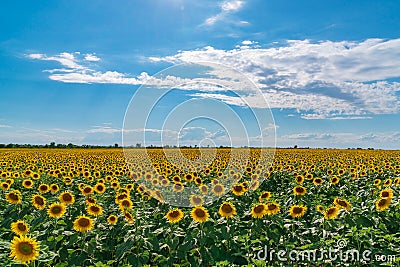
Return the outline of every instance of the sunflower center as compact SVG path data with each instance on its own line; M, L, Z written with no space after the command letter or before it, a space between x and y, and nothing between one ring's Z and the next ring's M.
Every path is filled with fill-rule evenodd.
M327 211L328 216L329 215L331 215L335 213L335 209L333 208L329 209Z
M25 255L29 255L32 254L34 248L33 247L30 243L26 242L21 242L18 247L20 252Z
M26 231L26 226L24 224L20 223L17 225L17 228L21 231Z
M233 210L234 209L230 206L232 205L227 204L223 204L222 207L222 211L226 213L231 213Z
M271 203L271 204L268 205L268 209L271 210L275 210L277 208L276 204Z
M243 191L242 190L242 186L235 186L234 189L234 191L239 192Z
M177 218L179 216L179 212L176 210L175 210L170 213L170 217L175 218Z
M86 227L90 225L90 223L89 219L85 218L80 218L78 222L78 224L82 227Z
M382 199L378 202L378 206L385 206L387 202L387 199Z
M263 205L259 205L255 207L254 210L255 213L262 213L264 210L264 206Z
M96 206L92 206L91 209L91 211L95 212L99 212L100 209Z
M9 196L10 199L15 200L19 200L19 196L18 195L14 193L10 193Z
M218 192L222 192L222 187L218 185L217 184L214 188L214 191L220 193Z
M204 218L206 214L205 213L202 209L196 209L195 213L197 217L202 218L203 216Z
M382 192L382 197L388 197L389 195L389 193L385 191L386 192Z
M304 189L300 187L298 187L297 189L296 187L296 192L301 193L305 192L304 191Z
M342 200L338 200L337 202L340 206L347 207L347 203L346 202Z
M300 207L296 207L293 209L293 213L298 214L302 213L303 209Z
M100 192L101 191L103 190L103 186L97 186L97 188Z
M40 205L44 205L44 202L42 198L38 197L36 197L35 200L36 204Z
M61 208L58 206L52 208L52 213L57 214L61 213Z
M63 196L63 200L66 201L71 201L72 199L71 195L67 194L64 194Z

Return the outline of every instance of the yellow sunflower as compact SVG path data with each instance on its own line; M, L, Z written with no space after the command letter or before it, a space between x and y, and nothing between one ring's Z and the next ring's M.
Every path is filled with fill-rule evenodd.
M94 191L92 187L88 185L86 185L81 191L84 196L87 196L93 193L93 191Z
M38 188L39 192L43 194L48 192L50 191L50 187L46 184L40 184Z
M34 195L32 198L32 203L35 208L39 210L41 210L45 208L46 204L46 200L43 196L39 195Z
M246 190L245 189L243 185L244 184L238 184L236 186L235 184L232 188L232 191L234 195L239 196L243 195Z
M184 213L178 208L171 210L165 215L166 220L170 223L176 223L180 221L184 216Z
M108 216L107 220L108 224L113 225L114 225L118 222L118 218L117 216L112 214L113 215Z
M261 193L259 197L259 201L261 202L269 200L272 194L270 193L272 192L265 191Z
M306 194L306 188L302 186L297 186L293 188L293 193L297 196L302 196Z
M59 200L66 205L72 205L75 201L74 195L72 193L68 192L64 192L59 195Z
M393 196L393 190L391 189L385 189L380 192L380 197L383 198L390 198L390 200Z
M126 211L122 214L124 214L125 219L128 224L130 224L134 223L134 218L132 214L130 212Z
M254 218L262 218L266 213L267 215L268 210L267 209L267 205L263 203L258 203L260 204L257 204L252 207L251 214L253 217Z
M340 179L336 176L333 176L333 178L332 176L330 180L331 184L335 185L339 183Z
M79 216L78 218L74 220L73 225L74 230L75 230L82 233L90 231L93 227L94 225L93 221L90 217L84 216Z
M17 235L21 236L26 235L29 231L29 227L24 221L20 220L17 221L12 223L11 224L11 228L12 232L16 234Z
M317 205L316 208L317 211L321 213L324 213L325 211L322 205Z
M26 179L28 180L24 180L22 183L22 186L25 188L29 189L32 188L32 187L34 184L32 180L30 179Z
M87 213L90 215L94 216L98 216L102 214L103 212L103 211L102 207L96 204L92 204L87 207Z
M202 223L207 221L209 217L209 215L208 211L204 208L200 206L196 207L194 207L191 212L191 216L193 220L197 222Z
M65 204L61 203L54 203L50 205L49 206L47 210L48 215L53 218L60 218L64 215L66 211L66 207Z
M173 186L173 191L177 192L181 192L185 189L184 188L183 184L179 183L175 183Z
M335 198L334 201L334 203L337 207L341 209L345 209L349 211L350 211L351 207L350 203L346 200L345 199Z
M388 187L392 185L392 179L388 178L390 179L385 180L384 185L386 187Z
M267 215L272 215L276 214L280 212L280 205L278 203L274 202L270 202L266 204L267 206Z
M51 192L54 193L58 192L59 190L59 186L56 184L51 184L50 187Z
M379 211L383 211L387 209L390 205L391 201L391 198L381 198L377 200L375 204L377 210Z
M129 199L124 199L120 201L119 204L119 208L122 210L128 209L132 209L133 205L133 202Z
M335 206L327 208L324 214L324 218L327 219L332 219L336 218L339 212L339 208Z
M305 179L304 176L300 175L297 175L295 179L296 181L296 183L301 184L303 183Z
M10 251L11 249L10 256L13 260L23 264L28 264L32 261L35 261L39 255L39 250L40 250L38 242L37 242L33 239L25 236L21 236L21 237L14 236L13 240L11 242Z
M99 194L103 194L106 190L106 186L102 183L97 183L94 187L94 191Z
M292 205L289 210L289 214L294 218L298 218L303 217L307 210L307 207L302 205Z
M201 194L207 194L208 193L208 189L207 185L202 184L202 185L199 186L199 190Z
M234 205L232 203L228 202L223 202L220 207L218 212L221 216L226 218L230 218L236 215L236 209Z
M6 201L11 204L20 204L22 201L22 199L20 191L16 190L13 190L5 195Z
M314 184L314 185L318 186L322 184L323 182L323 180L322 179L318 177L319 178L314 178L313 182Z

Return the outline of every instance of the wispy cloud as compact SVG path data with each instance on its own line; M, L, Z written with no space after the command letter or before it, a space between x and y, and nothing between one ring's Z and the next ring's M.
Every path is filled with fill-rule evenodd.
M219 4L220 9L219 13L208 18L204 21L203 25L207 26L211 26L216 24L217 22L224 21L228 18L230 14L238 12L245 5L245 1L239 0L226 0ZM238 21L240 22L236 22L236 24L241 25L246 25L249 23L246 21Z

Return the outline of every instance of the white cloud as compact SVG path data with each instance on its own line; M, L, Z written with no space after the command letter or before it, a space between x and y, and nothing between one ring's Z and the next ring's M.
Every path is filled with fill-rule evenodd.
M217 14L210 17L206 19L203 25L210 26L211 26L217 23L217 22L226 20L229 15L233 13L237 12L244 6L245 2L246 1L238 0L226 0L219 4L220 9L220 13ZM240 22L235 24L239 25L245 25L250 24L246 21L238 21Z
M156 62L165 61L173 63L213 62L229 66L245 74L259 86L272 108L293 108L303 113L302 118L336 118L340 119L355 118L372 114L383 114L398 113L400 109L400 83L386 80L400 77L400 39L387 40L377 39L369 39L360 42L346 41L337 42L323 41L314 44L308 40L292 40L283 45L270 48L249 47L250 40L242 41L244 45L232 50L222 50L208 46L202 49L182 51L174 55L149 59ZM244 101L235 97L218 94L208 93L206 94L197 94L198 97L212 97L231 104L243 105ZM243 98L254 107L260 107L264 102L259 97L255 97L250 94ZM221 77L222 73L214 72L209 73Z
M7 125L0 124L0 128L10 128L13 126Z
M93 54L86 54L84 58L85 60L89 61L93 61L97 62L95 61L100 61L100 58L99 58Z

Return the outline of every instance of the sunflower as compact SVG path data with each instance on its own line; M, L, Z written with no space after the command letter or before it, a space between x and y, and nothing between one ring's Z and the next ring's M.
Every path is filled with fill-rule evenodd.
M95 204L97 203L96 199L90 196L87 196L85 202L87 205Z
M41 210L45 208L46 204L46 200L43 196L39 195L34 195L32 198L32 203L35 208Z
M87 213L90 215L94 216L98 216L102 214L103 212L103 211L102 207L96 204L92 204L87 207Z
M133 202L129 199L124 199L120 201L119 204L119 208L122 210L128 209L132 209L133 205Z
M245 189L243 185L244 184L238 184L236 186L235 184L232 188L232 191L234 195L239 196L243 195L246 190Z
M375 179L374 182L375 187L376 186L380 185L381 181L380 179Z
M199 186L199 190L201 194L207 194L208 193L208 189L207 185L202 184L202 185Z
M289 210L289 214L294 218L298 218L303 217L307 210L307 207L302 205L292 205Z
M332 219L336 218L339 212L339 208L335 206L334 206L327 208L324 214L324 218L327 219Z
M65 204L61 203L54 203L50 205L49 206L47 210L48 215L53 218L58 218L62 217L65 213L66 212L66 208Z
M72 193L68 192L64 192L60 194L58 198L59 198L60 202L66 205L72 205L75 201L74 195Z
M11 242L10 251L11 249L10 256L15 261L19 262L23 264L28 264L32 261L35 261L36 259L39 255L39 245L34 239L24 236L19 237L15 236Z
M336 198L334 199L334 203L338 208L343 209L345 209L349 211L350 211L351 207L349 202L346 200L344 199Z
M190 198L190 202L192 206L202 206L204 201L202 197L201 196L193 195Z
M224 194L225 190L223 185L221 184L215 184L212 189L213 194L217 196L220 196Z
M280 205L278 203L274 202L270 202L266 204L267 206L267 215L272 215L276 214L280 212Z
M43 194L48 192L50 191L50 187L46 184L40 184L38 188L39 192Z
M11 187L10 186L8 183L4 182L3 181L0 185L0 186L2 189L3 190L7 190Z
M178 208L171 210L165 215L166 220L170 223L176 223L180 221L184 216L184 213Z
M223 202L220 207L218 212L221 216L226 218L230 218L236 215L236 209L234 205L232 203L228 202Z
M202 223L207 221L209 217L209 215L208 211L204 208L200 206L196 207L194 207L191 212L191 216L193 220L197 222Z
M381 198L377 200L375 204L377 210L379 211L383 211L387 209L390 205L391 201L391 198Z
M324 213L325 211L322 205L317 205L316 208L317 211L321 213Z
M257 204L252 207L251 214L253 217L254 218L262 218L266 213L267 215L268 210L267 209L267 205L263 203L258 203L260 204Z
M170 181L169 180L164 178L164 179L161 180L160 184L164 187L168 186L170 183Z
M385 180L384 185L386 187L388 187L392 185L392 179L388 178L390 179Z
M302 186L297 186L293 188L293 191L296 196L302 196L306 194L306 188Z
M322 184L323 182L324 181L320 178L314 178L313 182L314 184L314 185L318 186Z
M125 219L128 224L130 224L134 223L134 218L132 214L130 212L126 211L122 214L124 214Z
M303 183L305 179L304 176L300 175L297 175L295 179L296 181L296 183L301 184Z
M90 217L84 216L79 216L78 218L74 220L73 225L74 230L75 230L82 233L90 231L93 227L94 225L93 221Z
M269 200L272 194L270 193L272 192L265 191L261 193L259 197L259 201L261 202Z
M59 190L59 186L56 184L51 184L50 187L51 192L54 193L58 192Z
M181 192L185 189L184 188L183 184L179 183L175 183L173 186L173 191L177 192Z
M22 236L26 235L29 231L29 227L24 221L20 220L17 221L12 223L11 224L11 228L12 232L16 234L17 235Z
M30 179L26 179L28 180L24 180L22 183L22 186L25 188L29 189L32 188L33 184L34 184L32 180Z
M22 201L22 199L20 191L16 190L13 190L5 195L6 199L7 202L11 204L20 204Z
M335 185L338 184L340 180L337 176L333 176L330 180L331 184Z
M97 183L94 187L94 191L99 194L103 194L106 190L106 186L102 183Z
M115 225L117 223L118 219L118 218L117 216L112 214L113 215L108 216L107 220L108 224L113 225Z
M380 192L380 197L383 198L390 198L390 200L393 196L393 190L391 189L385 189Z
M87 196L93 193L93 191L94 191L92 187L88 185L86 185L81 191L84 196Z

